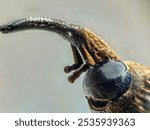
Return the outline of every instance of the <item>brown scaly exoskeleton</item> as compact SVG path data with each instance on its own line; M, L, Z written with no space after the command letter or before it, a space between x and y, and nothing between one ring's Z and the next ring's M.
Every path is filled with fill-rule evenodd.
M55 19L51 19L44 17L30 17L28 18L20 19L4 25L0 26L0 32L4 33L8 33L12 32L25 30L30 29L40 29L57 33L58 34L70 42L74 60L74 64L70 66L66 66L63 70L67 73L74 71L71 76L68 77L69 82L73 83L83 72L86 72L86 75L84 79L84 83L83 88L84 92L89 104L91 111L98 112L150 112L150 68L146 67L134 62L126 61L123 62L115 52L99 37L88 29L74 24L69 24L64 21Z

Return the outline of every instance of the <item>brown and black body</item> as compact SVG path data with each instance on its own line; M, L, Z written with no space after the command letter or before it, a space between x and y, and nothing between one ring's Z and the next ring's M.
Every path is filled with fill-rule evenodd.
M108 60L122 62L124 63L127 68L128 73L130 74L132 79L130 85L129 87L128 85L128 90L118 97L112 100L108 99L110 100L109 105L106 106L105 109L101 110L94 110L94 109L91 104L90 100L108 100L106 99L98 99L93 95L84 95L88 98L89 105L92 111L101 112L150 112L150 68L148 67L143 66L133 62L127 61L123 62L115 52L99 37L88 29L87 28L72 24L69 24L61 20L45 18L46 17L36 17L34 18L31 17L19 20L0 26L0 32L4 33L8 33L18 31L30 29L40 29L49 31L54 32L58 34L71 43L72 53L73 51L74 64L70 66L66 66L63 70L67 73L74 71L71 76L68 77L69 82L73 83L82 73L90 69L88 68L93 68L102 61ZM97 93L98 90L94 92Z

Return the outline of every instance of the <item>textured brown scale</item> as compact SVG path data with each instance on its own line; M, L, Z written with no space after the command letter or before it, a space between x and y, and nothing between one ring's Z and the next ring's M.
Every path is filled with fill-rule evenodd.
M128 65L129 69L130 74L131 72L132 78L132 83L130 87L131 89L132 87L132 94L134 91L134 101L135 99L134 104L135 108L139 110L139 112L144 112L149 111L150 113L150 85L147 81L147 80L150 76L150 67L147 67L131 61L126 61L124 62Z
M88 29L85 28L82 33L83 33L87 42L88 45L89 43L89 47L92 47L88 49L93 50L94 50L95 53L96 51L96 55L100 57L102 58L100 59L111 59L118 60L120 59L118 55L114 52L115 51L111 49L107 44L108 43L106 43L99 37Z
M80 49L82 50L80 50L85 60L88 64L92 66L95 65L95 61L94 60L87 50L82 44Z

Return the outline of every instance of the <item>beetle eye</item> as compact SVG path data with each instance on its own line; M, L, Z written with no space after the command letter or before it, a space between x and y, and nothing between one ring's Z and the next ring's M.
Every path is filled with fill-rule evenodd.
M88 99L87 97L88 101L88 102L92 109L93 108L95 110L99 111L104 110L107 105L107 104L110 102L106 100L102 100L92 99L94 98Z

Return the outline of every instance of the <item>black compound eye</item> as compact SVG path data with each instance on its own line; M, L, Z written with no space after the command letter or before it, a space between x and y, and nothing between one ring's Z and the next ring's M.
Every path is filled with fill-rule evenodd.
M91 96L100 99L107 99L112 101L115 100L124 94L128 89L130 85L131 81L131 75L128 71L127 67L126 66L123 62L119 61L107 60L101 62L95 66L89 69L86 73L84 77L83 85L83 89L85 94L85 96ZM96 104L94 106L97 104L105 104L105 102L103 103L94 103L94 101L92 101L92 104Z

